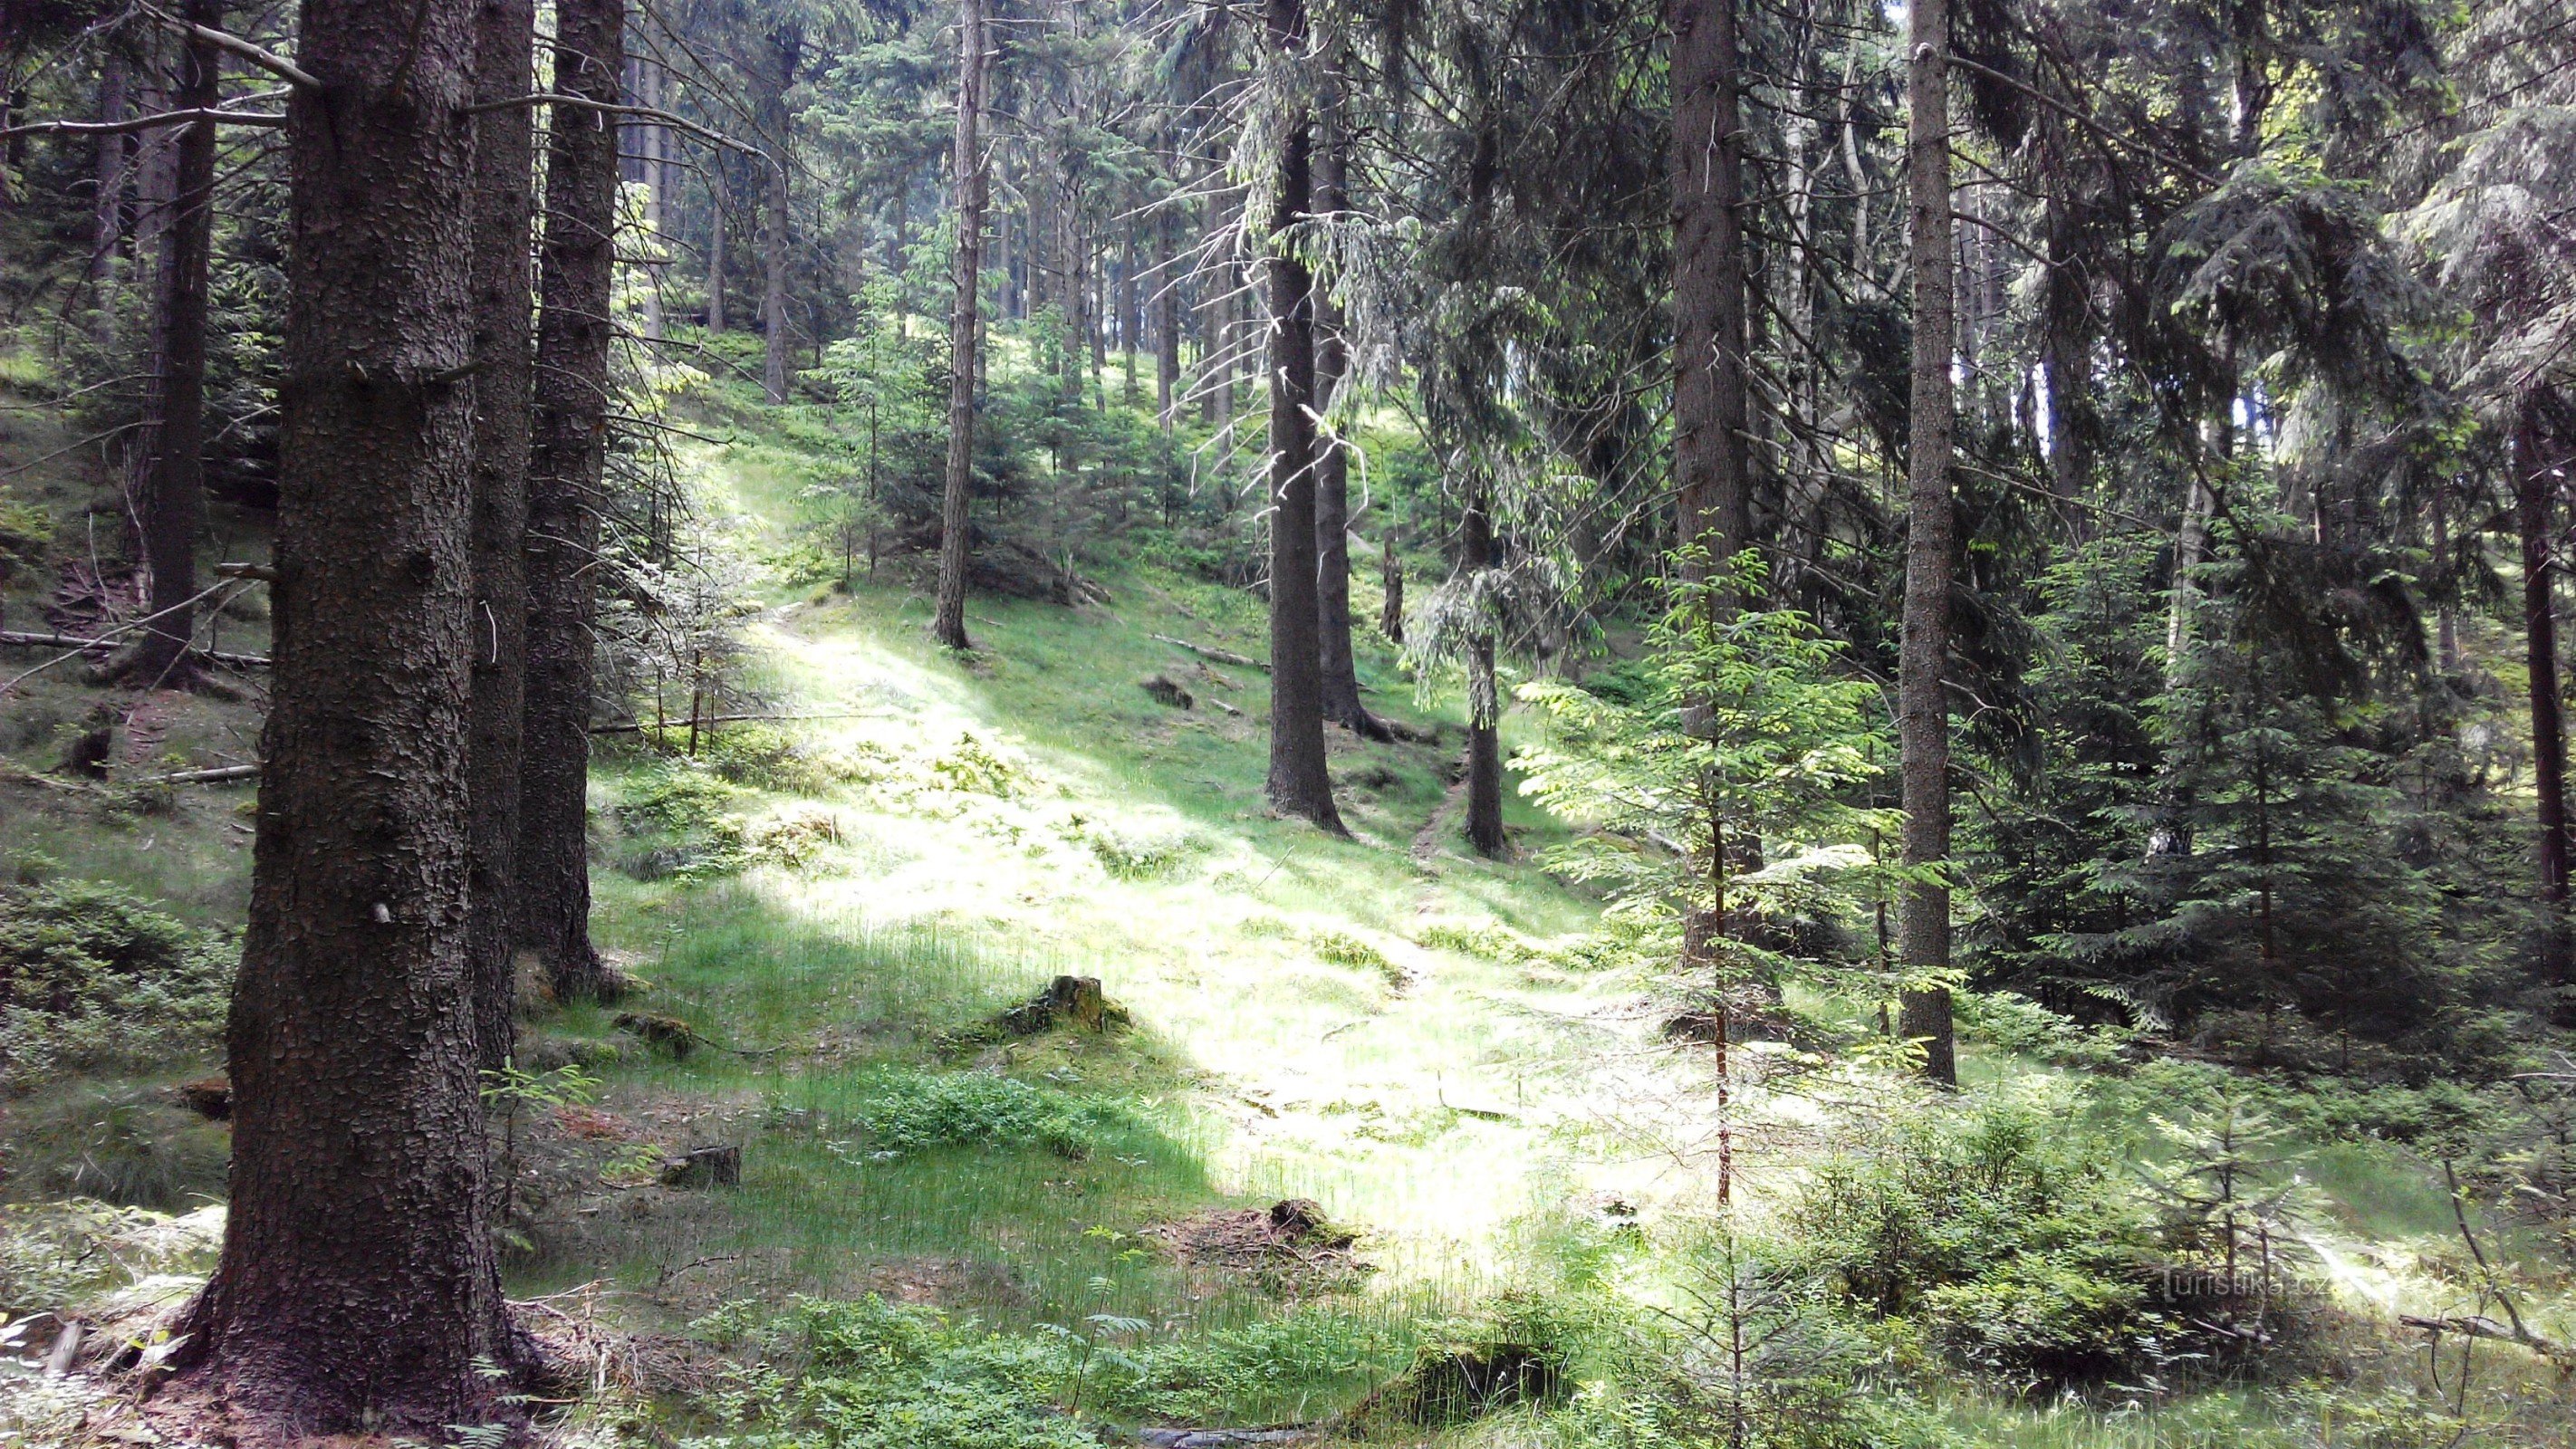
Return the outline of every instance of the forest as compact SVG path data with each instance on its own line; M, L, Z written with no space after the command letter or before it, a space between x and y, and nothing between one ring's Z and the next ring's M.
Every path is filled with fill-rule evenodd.
M2576 1445L2576 962L2560 614L2576 590L2576 2L2524 0L0 0L0 1449L1098 1449L2463 1449Z

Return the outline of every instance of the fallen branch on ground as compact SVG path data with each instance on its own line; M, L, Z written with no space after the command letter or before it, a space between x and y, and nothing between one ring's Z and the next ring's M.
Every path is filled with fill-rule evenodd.
M1267 663L1232 651L1202 645L1178 638L1150 633L1150 639L1177 647L1201 657L1223 663L1267 671L1271 668Z
M113 639L84 637L51 633L0 631L0 646L64 649L86 651L112 651L121 646ZM192 648L189 652L208 660L235 668L263 668L271 666L271 659L261 656Z
M865 717L860 712L826 712L822 713L742 713L700 717L694 722L700 726L726 723L828 720ZM589 732L594 735L619 734L637 734L654 731L666 733L690 728L691 720L684 718L651 723L639 721L592 726Z
M2533 1334L2528 1330L2480 1315L2447 1315L2435 1317L2400 1315L2400 1325L2436 1333L2446 1333L2517 1344L2538 1354L2565 1369L2576 1369L2576 1349Z

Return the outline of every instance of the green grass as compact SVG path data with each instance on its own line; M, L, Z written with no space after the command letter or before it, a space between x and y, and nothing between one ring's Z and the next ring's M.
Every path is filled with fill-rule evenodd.
M602 1071L600 1110L655 1150L726 1141L745 1149L740 1188L701 1194L587 1183L551 1205L509 1264L514 1289L534 1293L605 1278L640 1324L669 1329L729 1298L894 1293L1014 1332L1111 1315L1143 1321L1142 1342L1240 1356L1267 1334L1374 1345L1339 1369L1271 1379L1236 1362L1192 1412L1235 1422L1304 1417L1351 1402L1434 1321L1584 1260L1598 1247L1597 1201L1631 1202L1651 1243L1700 1212L1709 1112L1693 1058L1661 1050L1639 979L1565 969L1542 954L1598 926L1598 904L1552 880L1535 859L1564 829L1509 795L1517 861L1482 862L1431 823L1442 808L1460 720L1454 689L1419 696L1390 649L1363 629L1361 671L1379 711L1448 730L1443 749L1331 737L1349 841L1265 810L1267 680L1254 668L1208 664L1154 635L1265 655L1263 607L1251 594L1143 563L1101 570L1109 603L1081 610L976 596L972 658L934 648L919 561L893 560L847 595L764 575L753 681L798 747L792 767L748 769L716 741L703 777L625 742L594 761L596 937L650 987L633 1008L680 1018L720 1046L677 1060L636 1051ZM190 790L158 815L0 789L0 836L66 876L116 879L197 923L237 923L247 900L247 789ZM2139 1414L1962 1396L1944 1411L1963 1442L2049 1449L2334 1443L2293 1404L2222 1392ZM1316 1198L1376 1269L1357 1291L1292 1305L1255 1283L1180 1268L1144 1232L1188 1213ZM2449 1206L2427 1165L2390 1148L2326 1146L2303 1165L2328 1205L2320 1230L2351 1262L2351 1294L2448 1302L2452 1287L2366 1260L2365 1248L2449 1233ZM738 441L682 448L708 513L740 517L743 551L761 556L787 541L794 494L829 463L821 409L762 410L726 384L704 423ZM978 1027L1059 973L1099 976L1133 1021L1126 1031L998 1040ZM1743 1152L1749 1212L1793 1187L1827 1099L1774 1103ZM96 695L67 675L10 701L0 753L37 768ZM160 1083L71 1086L12 1106L13 1129L43 1124L45 1163L78 1160L51 1140ZM193 701L171 718L162 750L195 763L242 751L248 708ZM706 871L669 871L670 852L827 819L831 830L793 865L752 848ZM152 1191L181 1198L207 1180L196 1129L164 1159L138 1153L123 1169ZM538 1032L598 1045L623 1041L609 1011L580 1006L543 1017ZM910 1093L954 1140L886 1148L880 1125ZM1983 1087L2062 1070L1972 1048L1964 1075ZM2137 1094L2102 1090L2095 1125L2145 1141ZM1865 1030L1869 1003L1801 989L1799 1008ZM1176 711L1138 687L1158 672L1184 681L1200 705ZM1361 569L1355 613L1375 617L1375 579Z

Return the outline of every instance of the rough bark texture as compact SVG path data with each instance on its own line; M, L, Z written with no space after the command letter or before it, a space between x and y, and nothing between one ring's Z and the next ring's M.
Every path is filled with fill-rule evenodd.
M1750 543L1745 336L1746 280L1740 205L1742 134L1736 0L1673 0L1671 12L1674 125L1672 168L1675 258L1675 467L1681 541L1705 549L1706 559L1689 565L1694 575L1725 562Z
M115 285L124 221L123 195L125 190L129 138L121 133L99 136L94 161L91 251L87 274L92 289L93 339L103 351L113 347L116 311ZM112 51L100 61L99 122L111 125L126 118L130 72L124 59Z
M1315 539L1318 562L1320 688L1324 718L1370 739L1391 739L1386 727L1365 708L1356 677L1350 592L1348 454L1336 440L1318 440L1315 474L1316 516ZM1348 365L1342 310L1327 289L1317 288L1315 360L1319 413L1334 407ZM1338 107L1325 107L1321 148L1315 164L1314 207L1319 214L1335 217L1347 209L1348 138L1338 123Z
M949 433L943 488L940 566L933 626L934 637L946 648L963 650L973 647L965 627L964 609L970 538L969 502L972 479L984 217L989 176L980 131L988 64L984 0L964 0L961 10L961 63L953 158L958 224L951 326L952 372L949 405Z
M1909 523L1899 676L1899 731L1904 863L1917 868L1944 865L1949 855L1948 711L1944 679L1955 546L1952 492L1954 286L1947 80L1948 0L1914 0L1909 20L1908 182L1914 327L1908 472ZM1906 887L1900 915L1900 947L1906 971L1917 977L1947 970L1950 963L1950 891L1944 883L1920 882ZM1900 1032L1926 1044L1926 1076L1945 1085L1956 1081L1951 1001L1947 989L1927 985L1900 993Z
M142 533L151 576L150 612L154 616L120 673L145 687L182 681L190 675L189 651L199 610L195 550L206 521L203 476L203 416L217 139L217 124L202 120L180 129L176 141L173 213L161 240L156 290L159 331L155 450ZM191 39L181 52L175 106L209 110L220 101L220 50L203 40ZM184 13L193 24L221 29L223 0L191 0Z
M1674 461L1682 577L1703 581L1751 543L1746 362L1746 280L1741 210L1742 152L1740 48L1737 0L1673 0L1670 13L1674 127L1671 174L1674 227ZM1682 923L1684 964L1700 969L1717 965L1714 943L1724 935L1722 902L1713 910L1690 910ZM1708 716L1705 707L1690 712L1693 729Z
M614 983L590 939L586 793L594 670L593 643L609 379L610 307L618 169L614 120L597 111L558 105L550 119L526 549L528 615L518 892L513 904L513 932L543 962L559 998L606 997ZM623 39L623 0L558 0L557 87L573 96L613 105L619 100Z
M487 1071L508 1063L513 1047L510 909L518 839L528 600L525 561L532 377L530 283L533 139L531 111L512 105L476 116L472 272L475 426L472 480L473 662L468 771L472 813L469 959L474 983L480 1062ZM479 0L474 91L481 102L528 94L533 84L534 0Z
M1402 644L1404 634L1404 575L1395 534L1391 530L1381 540L1381 576L1382 598L1379 624L1382 635L1391 643Z
M1292 124L1281 150L1276 207L1270 221L1269 481L1272 498L1270 573L1271 720L1267 798L1282 813L1301 816L1336 834L1346 833L1333 800L1324 735L1318 638L1315 432L1313 409L1316 396L1315 301L1312 274L1287 241L1310 209L1312 128L1302 115ZM1264 0L1264 22L1268 43L1293 55L1305 44L1306 18L1302 0Z
M1471 847L1481 856L1501 859L1509 850L1502 817L1502 773L1498 728L1500 704L1495 669L1495 642L1489 633L1481 633L1470 644L1465 831ZM1495 561L1490 513L1481 489L1465 503L1461 531L1461 567L1470 576L1492 567Z
M725 306L726 276L726 235L725 212L727 199L724 187L725 159L720 152L708 160L707 180L709 199L710 234L707 254L705 329L710 335L727 331L727 318Z
M1173 230L1177 222L1168 212L1157 217L1155 225L1156 246L1155 277L1156 405L1158 421L1167 433L1175 425L1175 391L1181 372L1181 285L1174 266Z
M764 386L769 402L785 403L788 394L791 339L787 316L787 276L792 262L790 222L789 174L782 160L764 164L762 248L763 276L762 323L764 342ZM762 98L764 129L783 158L790 123L786 103L787 93L795 82L803 51L803 32L790 24L773 32L769 40L773 70Z
M2552 984L2566 985L2570 971L2566 916L2571 884L2565 789L2566 747L2555 631L2551 568L2559 481L2544 450L2538 400L2525 404L2513 437L2511 458L2522 569L2522 584L2538 833L2536 856L2542 912L2542 974Z
M282 1432L443 1434L443 1425L498 1417L476 1359L504 1360L486 1211L485 1144L466 962L471 453L469 246L471 127L459 120L473 61L473 0L304 0L296 60L324 83L288 101L291 195L272 702L264 733L252 900L228 1039L233 1131L230 1208L220 1264L185 1325L190 1370L260 1425L243 1427L245 1440Z

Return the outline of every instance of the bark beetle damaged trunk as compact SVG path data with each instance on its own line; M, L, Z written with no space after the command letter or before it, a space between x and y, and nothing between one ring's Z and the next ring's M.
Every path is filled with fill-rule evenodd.
M230 1209L219 1267L187 1314L184 1375L225 1400L245 1441L325 1433L444 1433L443 1426L506 1418L477 1362L508 1362L488 1225L484 1130L466 959L468 864L467 705L472 654L470 300L472 127L460 119L474 58L473 0L305 0L297 62L322 82L289 101L290 211L272 708L264 731L251 908L229 1028L233 1146Z
M541 284L526 553L528 600L525 731L514 934L543 961L558 997L606 999L616 986L589 937L586 790L594 671L593 642L609 380L610 307L618 174L614 121L599 111L567 105L552 108ZM571 95L611 106L619 101L623 42L623 0L558 0L557 86Z

